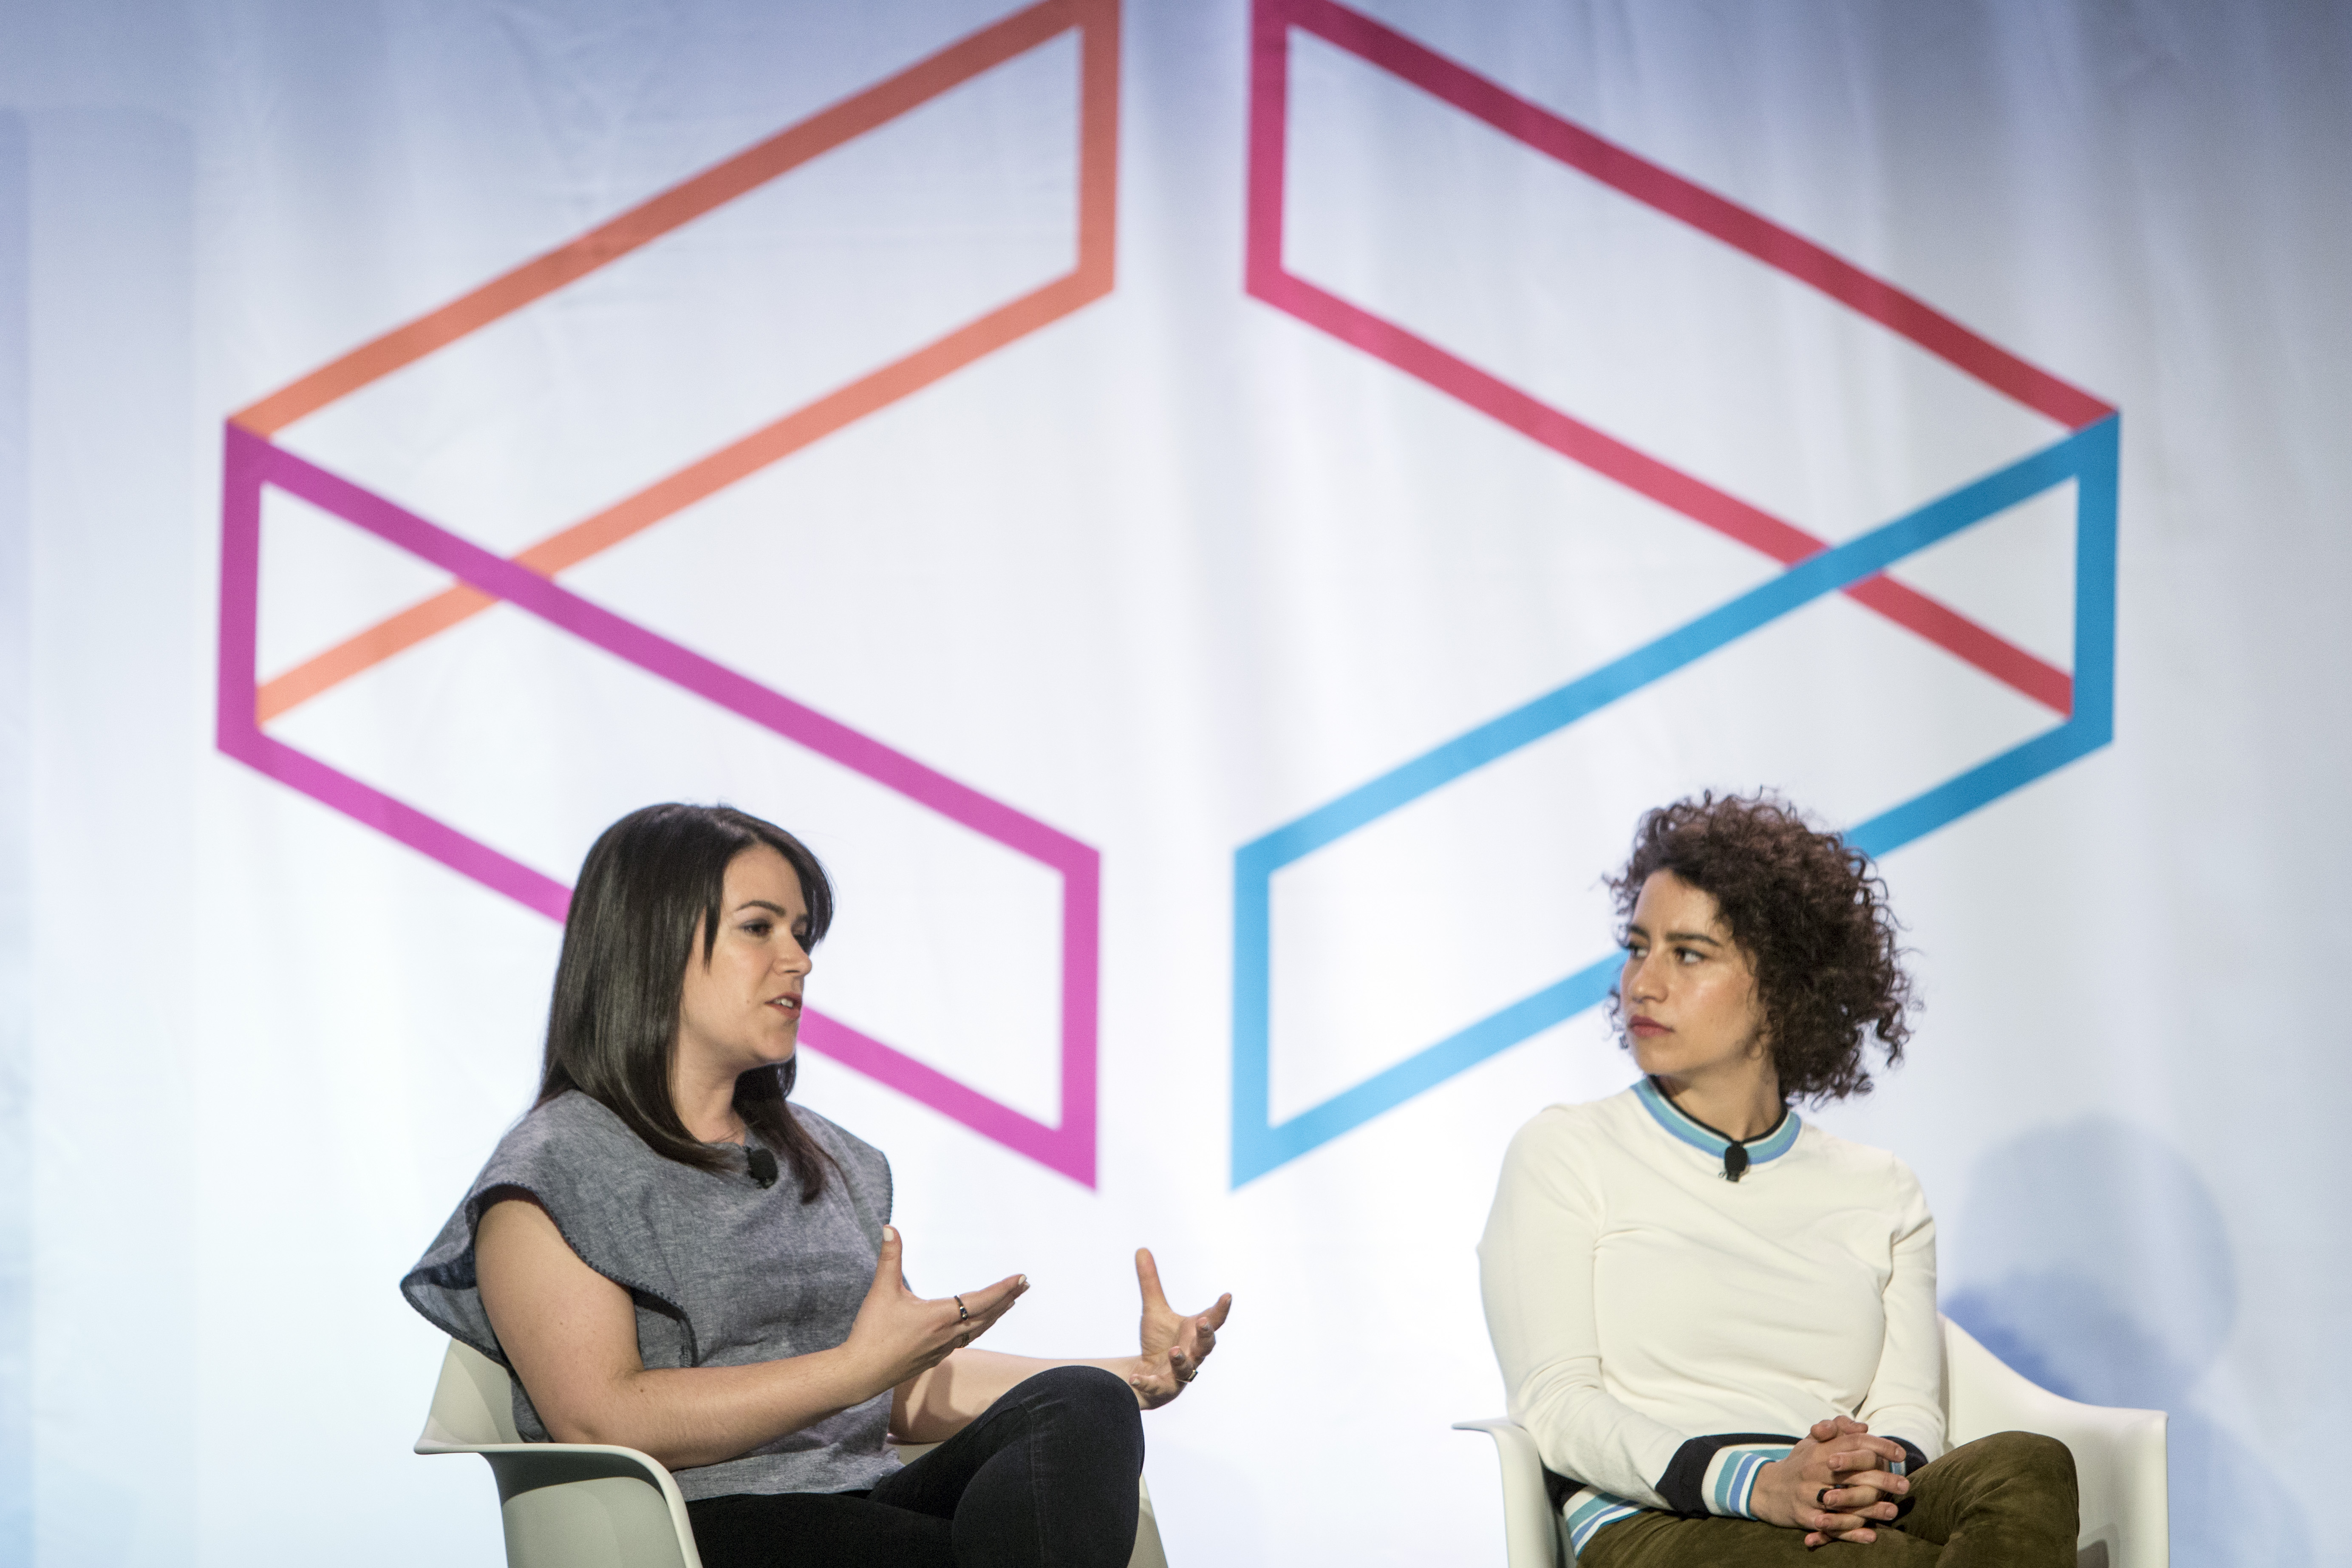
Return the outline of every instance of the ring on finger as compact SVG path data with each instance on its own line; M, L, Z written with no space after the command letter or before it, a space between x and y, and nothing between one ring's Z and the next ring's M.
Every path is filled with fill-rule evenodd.
M1831 1491L1835 1489L1830 1486L1822 1486L1817 1493L1817 1508L1826 1510L1828 1506L1826 1500Z
M971 1315L961 1295L951 1297L958 1308L960 1322L965 1322L970 1321Z
M1181 1370L1176 1373L1177 1380L1181 1384L1188 1384L1197 1377L1199 1369L1196 1363L1189 1373Z

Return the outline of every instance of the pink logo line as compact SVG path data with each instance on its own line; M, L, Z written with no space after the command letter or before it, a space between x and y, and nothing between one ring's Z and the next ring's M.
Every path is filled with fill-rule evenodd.
M569 889L435 817L261 731L256 711L261 498L264 486L276 486L454 575L462 582L836 763L1057 872L1063 877L1060 1122L1050 1127L835 1019L811 1010L803 1022L806 1043L997 1142L1090 1187L1096 1183L1098 852L1078 840L780 693L636 625L231 423L226 427L217 743L222 752L559 922L567 916Z
M1798 279L1917 344L2010 398L2077 431L2115 413L2112 406L2020 358L1902 290L1764 217L1536 105L1336 0L1255 0L1246 238L1246 285L1249 294L1449 395L1570 459L1790 566L1829 547L1826 541L1606 434L1398 325L1287 271L1283 260L1290 32L1295 26L1352 54L1527 145ZM2074 710L2073 678L1934 598L1884 576L1873 576L1843 592L2062 716Z

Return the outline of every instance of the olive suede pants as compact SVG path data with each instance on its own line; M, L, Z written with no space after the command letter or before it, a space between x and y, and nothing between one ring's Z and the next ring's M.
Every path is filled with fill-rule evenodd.
M1867 1543L1836 1542L1808 1551L1801 1530L1731 1518L1690 1519L1648 1511L1603 1527L1587 1543L1577 1568L1771 1568L1775 1565L1851 1563L1855 1568L2075 1568L2078 1528L2076 1481L2073 1456L2060 1441L2033 1434L2009 1431L1982 1438L1952 1450L1912 1476L1912 1510L1895 1525L1875 1525L1876 1540Z

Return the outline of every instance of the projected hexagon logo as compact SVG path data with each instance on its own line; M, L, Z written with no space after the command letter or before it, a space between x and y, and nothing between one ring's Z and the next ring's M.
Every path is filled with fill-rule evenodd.
M1003 996L1042 1064L1024 1100L979 1085L937 1039L924 1055L829 1010L805 1016L804 1042L1024 1156L1088 1186L1096 1177L1099 855L1077 838L858 728L558 583L558 576L772 471L776 466L1081 310L1113 289L1118 27L1118 0L1045 0L952 44L362 345L232 416L226 428L217 744L226 753L504 897L561 921L570 892L556 875L584 847L588 822L542 826L530 784L610 775L624 807L677 785L639 761L668 748L736 759L734 777L783 775L810 811L877 826L865 838L908 847L880 871L900 875L910 908L944 901L924 876L962 864L1024 923L1005 941L1034 950L1027 996ZM857 204L902 200L929 159L970 132L964 113L1058 126L1063 144L995 192L969 178L937 178L963 249L891 297L892 275L804 258L804 300L759 302L781 352L738 341L757 289L777 288L790 263L766 238L812 209L883 230ZM691 389L698 377L741 376L735 409L765 396L770 411L749 431L700 422L708 403L646 395L647 375ZM332 614L264 600L327 578L272 565L298 549L337 552L349 585ZM997 201L1032 204L994 229L1046 237L979 255L968 247ZM509 491L475 448L500 442L538 460ZM609 439L564 442L532 422L607 419ZM507 543L538 510L566 505L573 521ZM857 299L888 300L889 319L857 335ZM571 695L535 687L533 670L577 671ZM443 667L430 662L467 636L483 639ZM313 718L341 701L356 719Z
M1389 1019L1347 1013L1349 987L1294 978L1286 953L1336 949L1352 901L1333 865L1381 833L1417 848L1386 863L1426 868L1439 842L1517 851L1564 796L1495 783L1591 737L1633 756L1645 704L1678 704L1684 728L1734 729L1743 706L1806 684L1808 649L1866 647L1928 680L1955 716L1942 745L1858 746L1847 835L1879 857L2108 744L2114 727L2117 411L1830 250L1333 0L1255 0L1248 156L1246 293L1304 327L1599 478L1633 527L1674 533L1673 548L1738 556L1752 583L1723 601L1685 606L1591 668L1417 752L1242 845L1234 858L1232 1184L1254 1181L1604 999L1618 966L1613 955L1501 994L1437 997L1416 1025L1430 1033L1363 1045ZM1995 624L1920 586L1969 540L1993 540L1976 574L2010 588L2024 580L2055 607L2038 636ZM1869 385L1867 406L1811 416L1829 434L1787 421L1812 379ZM2062 548L2019 552L2000 531L2037 516L2072 535ZM1801 716L1814 751L1833 751L1856 724L1832 710ZM1318 1037L1331 1044L1319 1075L1292 1068L1285 1052ZM1452 837L1405 837L1448 810L1479 818ZM1621 847L1637 796L1595 811ZM1788 513L1828 493L1828 524L1808 528ZM1517 273L1486 263L1517 247L1540 255ZM1836 641L1805 628L1829 609L1844 617ZM1813 462L1808 485L1788 479L1791 449ZM1591 840L1583 877L1609 852ZM1743 374L1768 389L1739 402ZM1841 489L1820 473L1867 476Z

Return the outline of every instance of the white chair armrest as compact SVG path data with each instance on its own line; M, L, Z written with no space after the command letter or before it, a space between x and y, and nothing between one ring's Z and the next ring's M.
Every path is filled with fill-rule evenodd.
M1948 1438L1954 1446L2000 1431L2021 1429L2064 1441L2075 1459L2081 1506L2081 1558L2085 1568L2168 1568L2167 1415L2162 1412L2085 1405L2049 1392L2012 1370L1947 1318L1945 1331Z
M566 1568L576 1563L667 1564L672 1568L701 1568L684 1500L668 1471L648 1455L625 1447L547 1443L476 1444L441 1440L429 1433L414 1446L418 1455L479 1454L494 1471L507 1541L509 1568Z
M1494 1441L1501 1470L1507 1568L1559 1568L1562 1558L1558 1520L1549 1503L1539 1451L1529 1432L1507 1418L1490 1418L1454 1423L1454 1430L1486 1432Z

